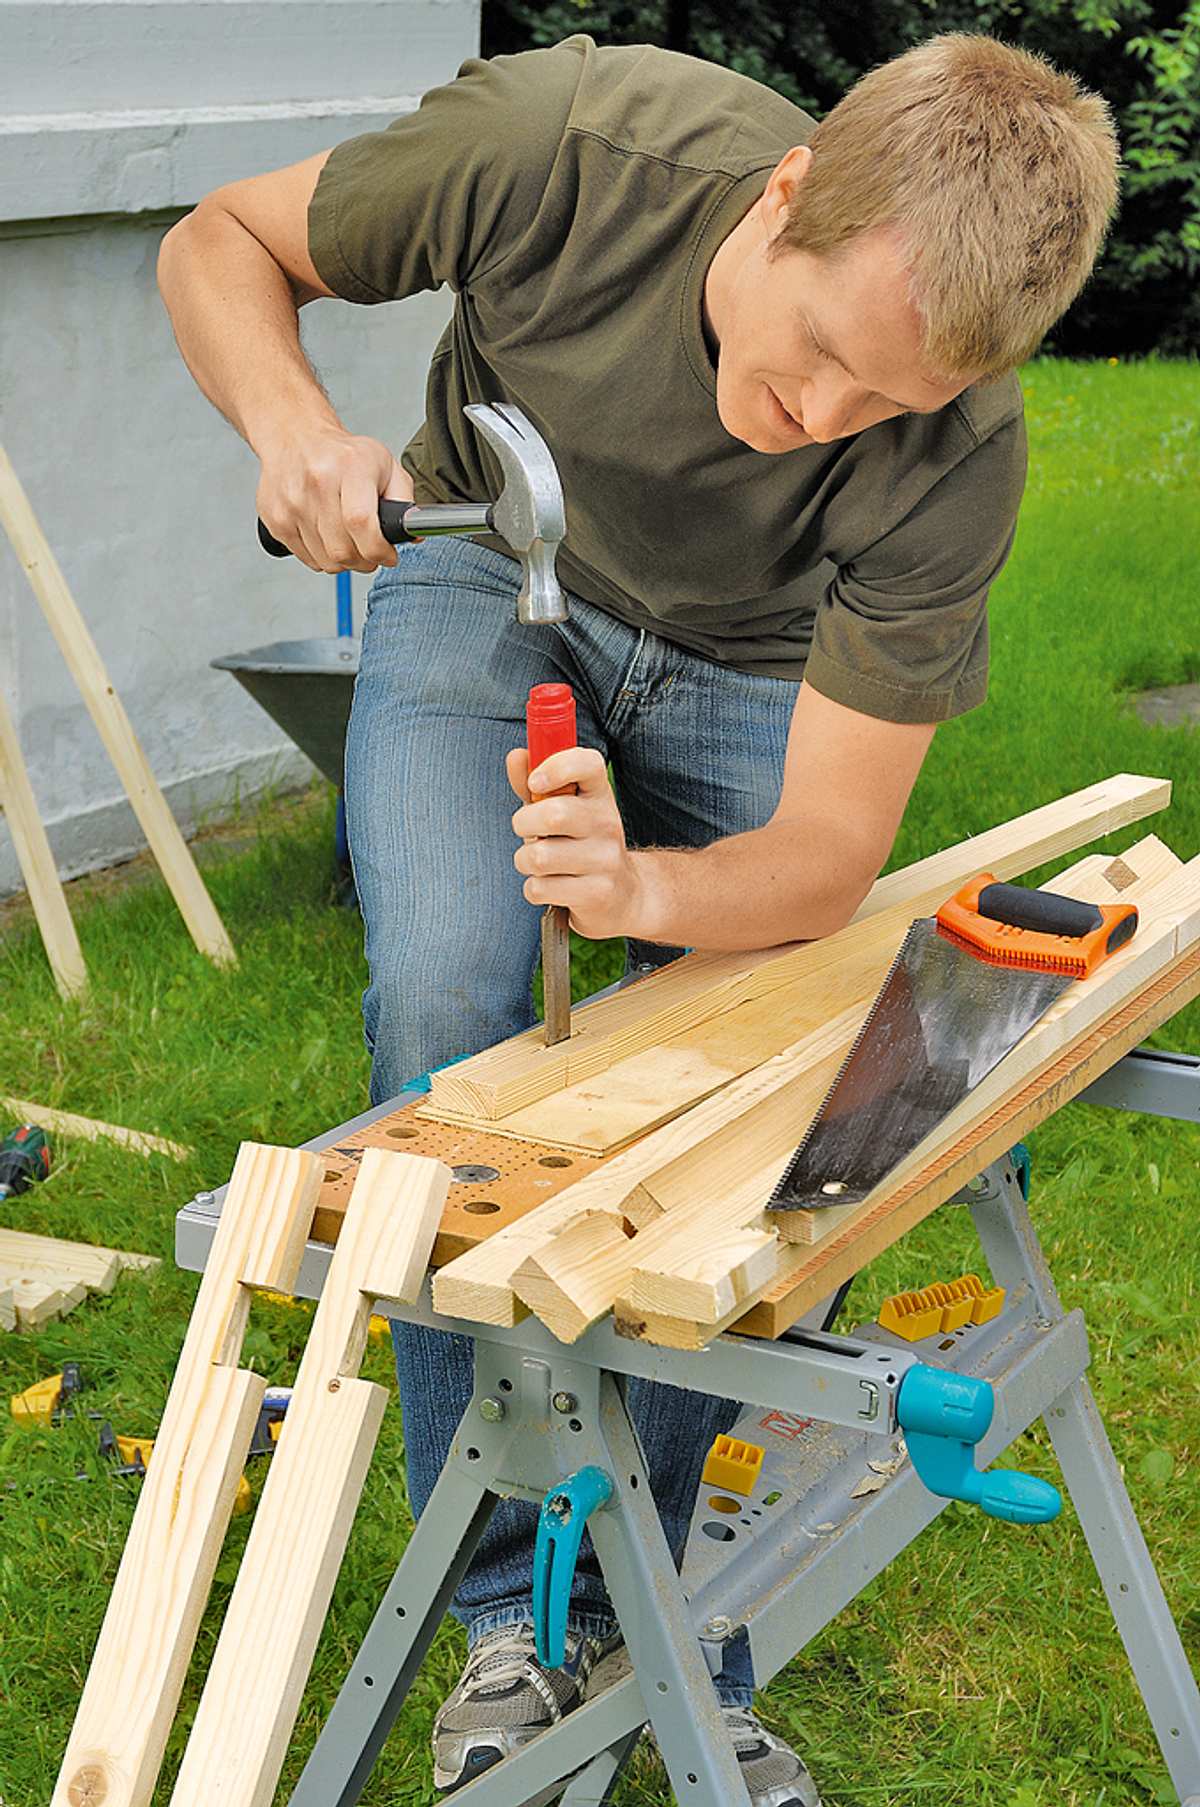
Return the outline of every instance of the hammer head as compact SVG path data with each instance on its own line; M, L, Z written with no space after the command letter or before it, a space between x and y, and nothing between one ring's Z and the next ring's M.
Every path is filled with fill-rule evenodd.
M496 530L521 557L524 579L517 603L518 619L523 623L554 623L568 619L566 598L555 573L555 557L566 530L563 494L560 479L548 446L519 408L507 403L466 405L464 412L496 454L504 476L503 490L491 509Z

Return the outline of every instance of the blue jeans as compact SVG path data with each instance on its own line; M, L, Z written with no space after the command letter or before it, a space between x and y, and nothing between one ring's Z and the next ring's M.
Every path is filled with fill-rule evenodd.
M504 755L524 740L524 704L532 683L564 680L575 688L579 743L601 749L610 763L629 845L695 847L763 824L777 804L797 683L737 672L635 628L572 596L569 621L553 627L520 625L515 615L518 568L513 560L467 540L442 538L400 548L397 567L380 572L370 592L346 755L346 807L351 850L365 924L369 985L364 997L364 1032L373 1057L371 1099L383 1103L416 1074L520 1032L535 1022L531 990L539 952L539 910L524 901L510 817L517 804L505 776ZM740 1414L738 1403L633 1380L626 1395L669 1544L680 1560L707 1450ZM472 1344L455 1335L395 1323L393 1331L403 1412L410 1499L418 1515L428 1500L472 1391ZM454 1603L472 1641L489 1629L529 1620L535 1508L523 1501L501 1501ZM585 1542L572 1594L574 1627L608 1637L615 1623L595 1555ZM752 1685L745 1639L731 1646L718 1690L726 1701L748 1705ZM664 963L682 950L631 944L630 963Z

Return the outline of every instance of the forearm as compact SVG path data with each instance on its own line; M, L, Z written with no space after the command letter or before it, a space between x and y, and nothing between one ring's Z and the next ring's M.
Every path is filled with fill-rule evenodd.
M297 298L283 269L252 233L217 205L200 207L166 234L158 264L159 284L182 356L201 390L260 455L272 442L300 430L341 425L307 361L300 343Z
M628 934L641 939L714 951L749 950L822 937L846 925L873 882L872 858L847 836L844 823L792 818L717 841L697 850L643 849L630 853L635 877Z

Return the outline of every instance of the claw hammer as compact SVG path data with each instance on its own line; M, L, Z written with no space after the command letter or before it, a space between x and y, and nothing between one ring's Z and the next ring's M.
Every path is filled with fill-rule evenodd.
M511 403L468 404L463 411L498 458L505 482L495 503L423 505L382 497L379 506L380 529L389 543L443 535L497 534L520 558L524 577L517 599L517 619L523 624L552 624L568 619L566 599L555 572L555 557L566 530L562 485L549 447L520 409ZM274 557L290 557L289 549L274 537L260 519L258 526L259 543Z

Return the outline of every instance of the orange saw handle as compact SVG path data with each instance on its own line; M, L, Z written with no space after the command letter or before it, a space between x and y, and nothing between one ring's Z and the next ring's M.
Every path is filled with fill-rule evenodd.
M1111 954L1131 939L1138 927L1138 910L1131 904L1097 905L1075 900L1050 891L1029 889L997 881L991 873L983 873L968 883L940 908L936 918L939 931L989 963L1062 973L1074 978L1087 978Z

